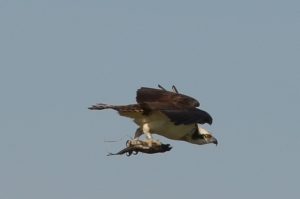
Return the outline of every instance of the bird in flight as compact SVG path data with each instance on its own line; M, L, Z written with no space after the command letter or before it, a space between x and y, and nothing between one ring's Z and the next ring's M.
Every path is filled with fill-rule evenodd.
M213 120L209 113L197 108L201 105L197 100L189 96L179 93L175 86L172 87L172 91L168 91L158 84L159 89L143 87L137 90L136 100L137 104L121 105L111 105L99 103L88 108L91 110L95 110L112 109L117 111L122 116L130 118L137 124L138 128L137 128L134 136L134 140L138 140L140 136L144 134L147 140L150 144L157 141L153 139L153 134L157 134L173 140L185 141L194 144L202 145L212 143L217 145L218 143L217 139L208 131L200 126L205 123L212 124Z

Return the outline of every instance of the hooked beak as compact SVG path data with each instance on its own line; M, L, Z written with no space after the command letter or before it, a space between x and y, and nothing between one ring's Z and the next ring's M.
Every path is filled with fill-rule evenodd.
M216 138L213 138L215 139L211 142L214 143L217 147L218 143L218 142Z

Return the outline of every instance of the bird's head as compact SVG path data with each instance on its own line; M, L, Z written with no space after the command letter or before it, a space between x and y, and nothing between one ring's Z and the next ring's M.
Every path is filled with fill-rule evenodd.
M208 131L205 129L198 126L198 128L192 135L189 141L190 142L194 144L196 144L200 145L212 143L216 145L218 144L218 142L216 138Z

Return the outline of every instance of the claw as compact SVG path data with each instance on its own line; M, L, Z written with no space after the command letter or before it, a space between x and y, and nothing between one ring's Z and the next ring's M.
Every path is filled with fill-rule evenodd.
M131 140L127 140L125 145L127 146L125 147L129 147L131 143Z

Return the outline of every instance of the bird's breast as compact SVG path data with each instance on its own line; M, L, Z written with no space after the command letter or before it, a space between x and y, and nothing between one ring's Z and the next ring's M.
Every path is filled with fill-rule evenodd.
M191 133L195 126L194 124L188 125L176 125L169 120L165 115L160 112L155 112L149 115L146 115L140 118L136 118L135 121L139 126L143 127L143 125L147 125L150 131L150 133L156 134L175 140L179 140L183 139L183 137L190 133Z

